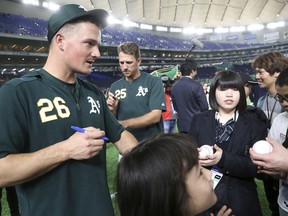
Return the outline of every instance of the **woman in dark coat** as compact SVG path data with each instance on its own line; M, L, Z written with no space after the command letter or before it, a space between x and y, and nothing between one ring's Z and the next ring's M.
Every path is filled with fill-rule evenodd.
M245 216L249 215L258 216L262 215L254 178L257 174L257 168L252 162L249 156L249 150L257 140L265 139L267 132L267 128L265 124L256 118L250 113L246 111L246 99L244 91L244 85L239 75L232 71L222 71L215 76L211 84L209 96L209 100L212 110L195 115L191 122L191 126L188 133L195 139L199 147L207 144L213 146L215 154L206 156L199 156L199 161L201 165L211 169L223 176L215 189L218 200L215 206L211 208L211 212L216 213L224 204L232 209L232 214L238 216Z

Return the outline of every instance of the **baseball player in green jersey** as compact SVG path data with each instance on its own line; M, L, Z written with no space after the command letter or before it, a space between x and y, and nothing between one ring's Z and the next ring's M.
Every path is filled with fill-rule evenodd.
M105 144L103 136L108 137L116 146L121 154L135 146L137 142L133 135L125 130L110 111L106 103L106 99L100 89L92 84L77 78L77 72L86 75L91 73L92 64L100 56L99 47L101 40L101 31L106 26L107 12L100 9L87 11L79 5L71 4L62 6L50 18L48 22L48 30L49 52L47 60L43 68L37 71L27 73L24 77L11 80L4 84L0 90L0 113L1 117L0 126L0 187L16 185L17 192L20 206L21 216L104 216L114 216L107 182ZM71 129L71 125L80 127L77 133Z
M124 77L111 85L110 91L107 99L107 103L110 109L124 127L134 135L138 141L140 141L153 135L163 132L162 110L166 110L165 99L162 81L158 78L144 72L140 72L139 67L141 63L141 57L139 48L137 44L130 42L125 42L127 43L120 44L118 48L119 62Z

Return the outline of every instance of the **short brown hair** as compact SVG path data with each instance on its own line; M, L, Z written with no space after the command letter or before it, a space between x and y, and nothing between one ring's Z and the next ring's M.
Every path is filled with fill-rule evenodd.
M278 69L272 66L277 62L281 60L282 64L287 64L288 66L288 61L286 57L282 54L279 52L270 52L256 57L253 62L252 65L253 69L260 68L258 69L262 68L266 70L270 75L272 75L276 72L282 72L275 69Z
M139 47L136 43L130 42L125 42L121 44L120 44L117 49L118 53L123 52L125 54L133 55L137 61L141 56Z

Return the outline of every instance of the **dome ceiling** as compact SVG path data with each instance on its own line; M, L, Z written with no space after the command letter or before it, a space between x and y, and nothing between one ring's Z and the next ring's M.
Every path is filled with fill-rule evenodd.
M246 25L258 23L264 24L269 22L284 21L288 20L288 0L78 0L77 3L82 5L89 10L95 8L101 8L107 10L115 18L120 19L129 18L130 21L155 25L179 27L221 27L229 27L233 25ZM51 2L54 2L58 4L74 3L77 1L55 0Z

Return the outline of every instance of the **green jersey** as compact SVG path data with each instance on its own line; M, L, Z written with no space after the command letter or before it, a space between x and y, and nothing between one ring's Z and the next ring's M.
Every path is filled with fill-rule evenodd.
M81 127L85 127L92 126L105 131L107 137L113 142L119 141L121 134L124 130L117 120L111 113L108 107L104 96L99 88L78 78L76 84L68 84L61 81L52 76L44 70L40 70L28 74L20 78L14 79L4 84L0 90L0 113L1 117L0 126L1 130L0 137L0 157L4 157L9 154L26 153L34 152L69 138L74 132L69 126L75 125ZM105 150L102 150L99 154L90 159L84 160L68 160L49 172L35 179L17 186L17 191L21 212L21 216L74 216L110 216L114 215L107 183L106 168L106 159Z
M112 84L110 90L119 100L117 115L118 120L125 120L131 118L138 117L146 114L150 112L155 109L166 110L164 90L163 85L160 79L149 74L142 72L140 77L131 82L126 81L125 77L124 77ZM149 137L163 132L163 122L161 118L161 121L153 125L143 128L127 128L136 138L139 141Z

